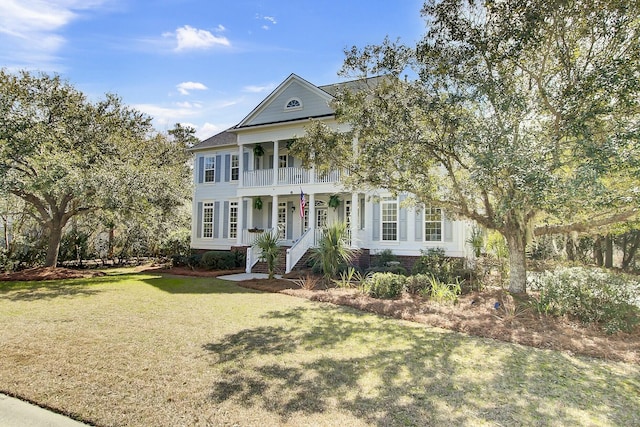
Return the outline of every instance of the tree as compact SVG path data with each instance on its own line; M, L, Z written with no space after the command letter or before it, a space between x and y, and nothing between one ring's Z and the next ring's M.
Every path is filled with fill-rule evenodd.
M454 215L469 218L487 228L499 231L508 243L510 263L510 292L526 292L525 247L533 235L583 231L635 216L638 199L640 35L640 4L629 1L605 0L517 1L429 0L423 7L428 32L414 49L387 39L380 45L347 50L342 75L358 77L357 90L347 88L336 96L335 107L337 120L351 125L350 132L339 132L320 121L310 122L305 138L294 145L295 154L324 167L347 167L351 172L349 186L366 185L414 194L418 202L442 207Z
M278 235L277 231L265 231L255 240L254 245L258 247L261 251L261 259L264 259L267 265L268 275L268 279L273 279L277 262L280 255L280 249L278 245Z
M347 243L348 232L346 223L342 222L337 222L327 227L323 232L317 247L312 250L311 260L322 268L325 281L329 284L331 279L335 277L340 266L351 261L353 254Z
M168 211L181 204L187 192L189 175L186 154L181 146L170 141L166 136L153 132L150 118L123 105L117 96L108 93L103 100L92 103L79 91L59 77L22 71L14 75L3 69L0 73L0 185L33 207L39 222L47 234L46 266L56 266L63 230L70 219L78 215L104 210L148 215L155 211Z

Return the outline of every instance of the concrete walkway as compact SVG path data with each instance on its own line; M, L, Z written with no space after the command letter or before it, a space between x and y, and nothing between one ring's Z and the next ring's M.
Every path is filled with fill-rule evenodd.
M216 277L220 279L232 281L242 281L256 279L267 279L269 274L259 273L241 273L237 274L227 275ZM274 277L279 279L283 277L280 275L274 275Z
M89 425L74 420L70 418L54 412L44 409L40 407L0 393L0 427L85 427Z

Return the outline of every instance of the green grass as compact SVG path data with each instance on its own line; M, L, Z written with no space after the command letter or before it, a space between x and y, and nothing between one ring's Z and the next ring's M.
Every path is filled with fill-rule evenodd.
M252 291L213 278L181 278L148 274L121 274L86 280L27 283L0 282L0 389L99 425L402 425L640 425L640 366L572 356L473 337L286 296Z

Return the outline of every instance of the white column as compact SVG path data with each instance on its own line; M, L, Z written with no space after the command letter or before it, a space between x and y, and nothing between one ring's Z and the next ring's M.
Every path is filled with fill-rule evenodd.
M279 155L279 145L278 141L273 141L274 151L273 158L274 156L273 163L273 182L274 186L279 184L278 183L278 177Z
M315 233L316 226L315 213L315 194L310 192L309 197L308 203L309 219L309 226L313 231L311 232Z
M278 196L277 194L272 196L272 215L271 213L272 221L272 228L277 230L278 220Z
M359 210L359 195L356 191L351 194L351 207L350 222L351 222L350 226L351 240L350 245L353 249L357 246L355 245L358 230Z
M236 242L239 247L241 245L246 242L242 241L244 233L243 223L243 219L244 213L243 204L244 198L240 197L238 200L237 217L237 238ZM241 173L240 176L241 178Z
M238 184L239 187L243 187L243 177L244 171L246 166L244 164L243 147L244 146L240 145L238 151L239 170L238 179L239 179Z

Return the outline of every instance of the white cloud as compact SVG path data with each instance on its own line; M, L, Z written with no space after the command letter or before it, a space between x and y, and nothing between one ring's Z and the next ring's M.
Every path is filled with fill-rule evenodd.
M263 16L259 14L256 14L256 19L261 20L267 21L268 23L261 26L262 29L266 31L270 29L270 25L276 25L277 23L275 17L271 16Z
M179 92L183 95L187 95L193 90L205 90L209 89L203 84L198 82L182 82L176 86Z
M93 9L102 5L106 0L0 0L0 35L4 35L0 41L7 47L7 59L28 66L39 68L52 68L58 51L64 46L66 40L58 33L66 26L79 17L78 11Z
M196 129L196 136L201 139L205 139L217 134L229 128L229 126L223 126L210 123L206 122L203 126L199 127L195 127Z
M226 37L213 35L210 31L195 28L188 25L178 28L175 33L164 33L165 37L175 37L177 44L175 50L178 51L194 49L208 49L217 46L230 46L230 42Z
M263 19L268 21L275 25L276 23L277 25L277 22L275 18L271 16L264 16L264 18Z
M271 84L261 86L255 85L251 85L243 87L242 90L243 92L254 93L261 93L270 91L274 89L276 85L272 84Z

